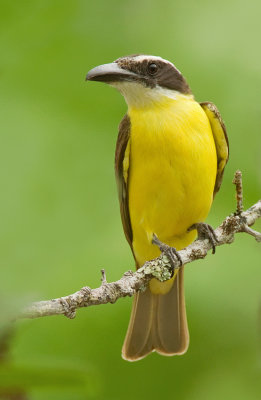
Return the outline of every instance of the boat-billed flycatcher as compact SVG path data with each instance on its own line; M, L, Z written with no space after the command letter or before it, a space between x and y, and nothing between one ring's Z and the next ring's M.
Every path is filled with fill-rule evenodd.
M144 55L131 55L92 69L87 75L87 80L105 82L117 88L124 97L128 106L128 112L120 123L115 158L115 165L122 222L127 240L130 245L138 268L147 261L159 256L161 250L165 251L169 258L177 256L176 250L180 250L188 245L196 238L197 231L189 228L210 227L202 223L208 215L214 196L220 187L225 166L228 159L228 142L225 127L216 106L210 102L200 103L196 102L184 77L172 63L159 57ZM163 283L153 278L146 291L135 295L130 321L122 352L123 358L132 361L143 358L153 350L164 355L183 354L188 349L189 337L186 315L183 284L184 266L169 280ZM209 228L210 235L214 243L213 231Z

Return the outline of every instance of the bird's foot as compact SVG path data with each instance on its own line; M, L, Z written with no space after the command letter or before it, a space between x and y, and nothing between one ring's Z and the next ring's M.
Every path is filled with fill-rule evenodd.
M175 248L168 245L160 241L156 234L155 233L153 234L152 243L159 247L160 251L165 255L166 255L170 262L172 271L171 276L172 277L173 277L176 266L177 259L178 260L181 267L183 264L182 260L178 252Z
M209 224L203 223L196 223L194 224L188 228L188 232L192 231L192 230L196 229L198 233L198 239L208 239L210 242L212 246L212 254L215 254L216 246L219 242L216 235L214 230Z

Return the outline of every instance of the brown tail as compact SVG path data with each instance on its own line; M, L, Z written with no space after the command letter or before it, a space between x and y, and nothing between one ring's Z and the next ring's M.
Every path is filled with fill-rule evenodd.
M187 324L185 304L183 276L184 276L184 267L182 267L178 273L171 289L166 295L158 295L152 294L148 288L145 292L136 294L134 299L132 312L122 351L122 357L127 360L134 361L141 359L154 350L159 353L167 356L186 353L189 343L189 334Z

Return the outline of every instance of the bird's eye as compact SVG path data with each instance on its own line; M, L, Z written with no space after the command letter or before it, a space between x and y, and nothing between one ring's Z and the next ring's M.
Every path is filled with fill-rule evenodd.
M155 75L157 73L158 69L158 68L157 64L153 63L150 63L148 66L148 71L150 75Z

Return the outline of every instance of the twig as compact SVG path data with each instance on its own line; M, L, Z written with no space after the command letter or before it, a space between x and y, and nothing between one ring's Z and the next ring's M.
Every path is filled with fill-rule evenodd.
M254 237L255 237L255 238L257 242L261 242L261 233L258 232L249 227L248 225L244 224L243 229L242 227L242 232L248 233L250 235Z
M132 296L139 290L144 290L150 280L155 277L161 281L165 281L171 277L171 266L167 257L162 254L156 259L146 262L140 269L135 272L129 271L124 274L121 279L115 282L107 283L105 272L106 271L102 270L102 285L98 288L92 289L85 287L71 295L51 300L37 302L33 303L24 309L19 316L19 318L34 318L51 315L63 314L69 318L75 318L77 308L109 303L113 303L121 297ZM227 217L214 232L218 240L216 246L233 243L235 233L244 232L254 237L259 243L261 240L261 234L250 228L261 215L261 199L246 211L243 211L242 184L242 175L240 171L237 171L233 181L236 184L237 212ZM205 258L212 245L208 239L198 239L178 253L184 265L199 259ZM175 268L180 268L180 262L178 258L174 263Z
M243 191L242 178L242 174L240 170L237 170L235 173L233 181L233 184L237 185L236 186L236 191L237 209L237 214L240 214L243 210Z
M107 283L106 274L104 269L101 270L102 278L101 276L102 285L108 284Z

